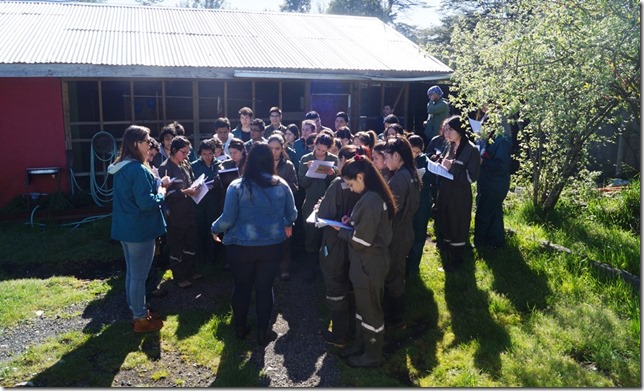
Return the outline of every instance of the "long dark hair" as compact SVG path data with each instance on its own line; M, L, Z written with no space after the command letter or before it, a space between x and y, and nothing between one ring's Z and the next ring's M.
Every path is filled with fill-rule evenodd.
M410 173L415 182L415 183L419 190L421 185L418 175L412 149L409 142L405 137L397 136L388 140L385 147L384 152L389 154L398 153L403 161L403 165L400 169L407 169Z
M115 159L114 163L118 163L124 160L132 159L144 163L146 160L146 156L142 156L138 149L137 143L146 139L146 136L149 137L150 129L146 127L136 125L132 125L125 130L117 158Z
M359 173L363 173L364 179L365 189L376 192L383 199L387 206L389 219L391 220L397 212L397 208L395 200L389 188L381 174L373 164L369 158L362 156L356 156L346 162L342 168L341 175L344 178L355 180Z
M266 142L258 142L253 145L247 157L243 172L242 186L246 186L250 190L252 182L263 188L273 186L277 184L276 180L273 177L275 174L273 153Z
M271 134L267 140L267 144L269 144L272 142L277 142L281 145L282 149L282 153L281 153L278 165L282 165L285 160L288 160L288 154L286 153L286 149L284 148L285 142L285 141L281 134Z
M246 149L242 140L237 138L233 138L230 143L228 148L230 149L231 148L239 150L242 154L242 158L239 163L238 167L241 169L243 168L247 159L247 153Z
M458 133L461 137L461 141L458 148L455 152L454 158L458 157L469 140L467 136L467 126L464 121L460 117L455 115L446 119L444 122L444 126L446 125Z

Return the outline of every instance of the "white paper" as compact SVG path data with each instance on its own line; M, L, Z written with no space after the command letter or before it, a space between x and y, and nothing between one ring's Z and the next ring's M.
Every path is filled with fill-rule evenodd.
M480 121L474 120L468 117L469 122L474 133L479 134L481 130L482 125L482 121Z
M317 212L315 209L309 216L306 220L307 223L315 224L315 228L319 228L327 226L333 226L345 229L353 230L353 227L349 226L337 221L333 220L325 219L317 217Z
M428 160L428 164L427 168L433 173L437 175L445 177L445 178L453 180L453 174L452 174L443 166L437 163L430 160Z
M334 168L334 161L329 161L313 160L305 176L312 178L316 178L323 179L328 175L324 173L324 168L329 167Z
M192 189L197 189L198 193L192 196L191 196L195 202L195 203L199 204L203 197L207 194L209 190L208 186L204 185L205 183L205 174L201 174L193 183L190 187Z

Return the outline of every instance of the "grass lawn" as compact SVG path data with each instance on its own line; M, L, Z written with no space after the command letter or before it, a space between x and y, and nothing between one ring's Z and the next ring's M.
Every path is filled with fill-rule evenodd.
M542 218L513 193L506 202L506 227L513 230L504 249L470 252L467 267L456 273L439 273L440 259L433 245L426 246L419 276L407 281L407 329L387 331L385 366L375 369L353 369L341 363L341 386L378 387L418 386L432 387L641 387L640 348L640 289L595 269L588 259L606 263L640 276L639 187L611 196L586 194L583 203L573 196L562 201L553 215ZM218 377L214 385L256 387L263 372L249 361L251 350L248 344L234 340L229 307L223 306L216 311L190 310L169 316L160 334L143 336L130 333L127 322L117 322L100 330L76 331L54 337L20 355L0 363L0 386L7 387L32 379L54 386L111 386L116 372L123 370L139 371L140 385L152 386L170 378L174 385L184 385L182 377L156 365L159 352L176 352L188 361L206 368ZM65 268L90 260L94 263L122 258L120 246L108 243L109 220L72 230L67 229L0 226L0 331L20 327L36 310L62 317L73 317L79 313L68 310L73 303L80 312L85 305L123 289L120 275L97 279L84 279L76 273L64 273ZM573 249L571 254L545 249L538 243L544 239ZM38 271L37 278L12 278L20 264ZM628 216L634 195L637 192L637 227ZM53 273L42 272L51 264ZM63 358L65 365L53 365Z

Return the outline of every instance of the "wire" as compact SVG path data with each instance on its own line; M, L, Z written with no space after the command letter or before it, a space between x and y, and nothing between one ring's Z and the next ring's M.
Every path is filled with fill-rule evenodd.
M103 183L99 185L96 178L95 161L97 159L102 162L109 162L111 165L117 154L117 146L114 137L109 133L104 131L100 131L93 136L91 141L90 162L90 192L94 203L98 206L105 206L103 205L112 201L113 189L108 188L109 175L104 174ZM106 158L102 158L94 149L95 141L96 137L104 137L106 136L111 139L112 147L112 151L108 154Z

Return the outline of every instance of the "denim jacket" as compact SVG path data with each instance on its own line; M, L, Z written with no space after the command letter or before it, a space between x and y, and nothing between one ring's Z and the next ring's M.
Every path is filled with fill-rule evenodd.
M285 227L291 227L297 216L297 211L291 189L285 181L277 176L273 176L273 182L277 184L263 189L252 181L249 188L248 184L242 185L243 178L236 179L228 186L225 200L224 211L220 217L212 223L211 232L216 233L225 232L223 242L226 245L263 246L281 243L286 239Z

